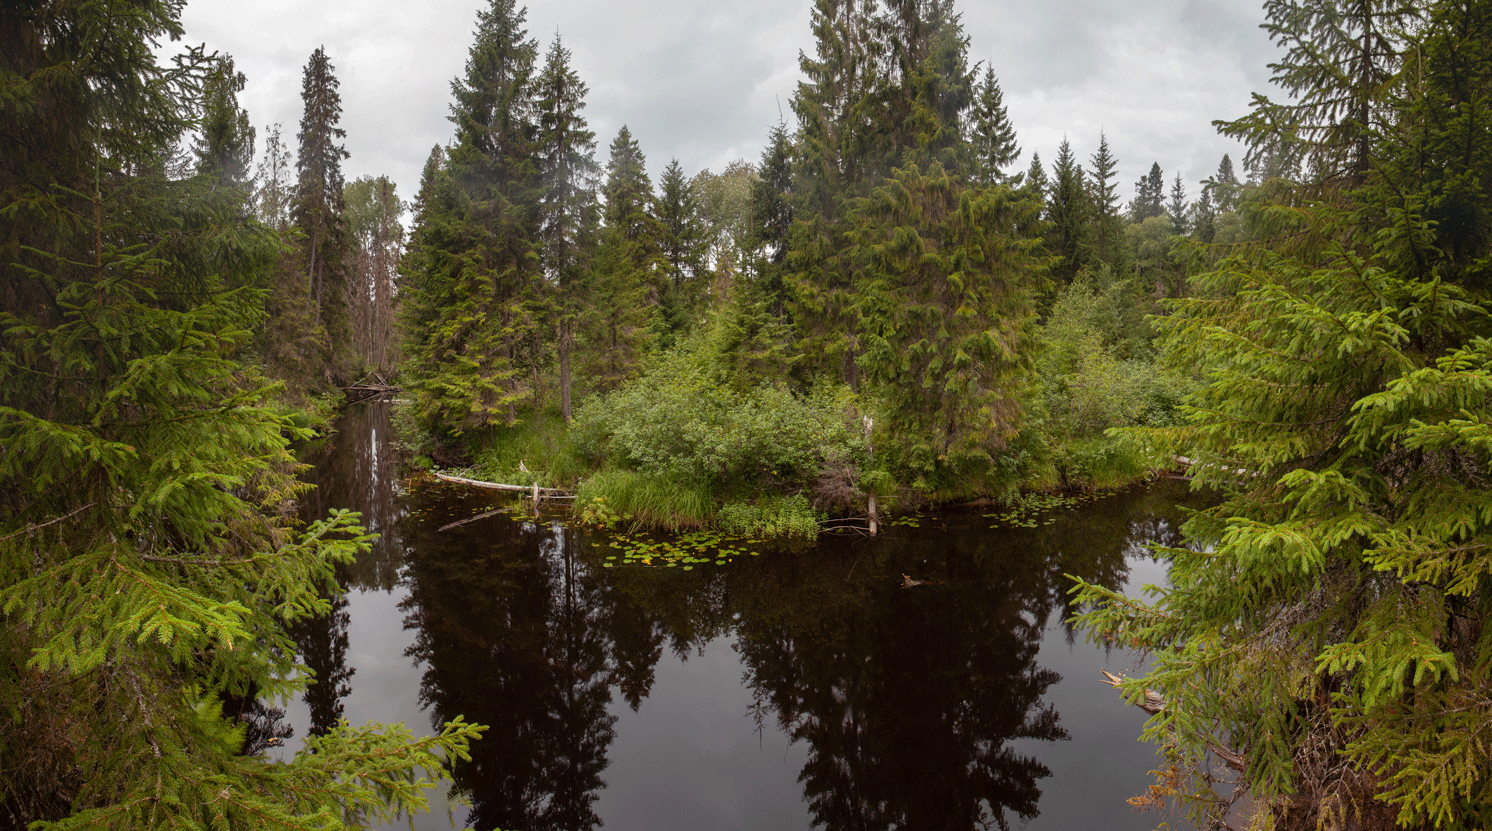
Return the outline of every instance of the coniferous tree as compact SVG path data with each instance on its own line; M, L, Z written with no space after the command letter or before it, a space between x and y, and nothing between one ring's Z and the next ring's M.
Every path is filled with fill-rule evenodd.
M1068 284L1087 263L1090 219L1093 213L1088 190L1085 186L1083 171L1078 164L1068 141L1064 139L1059 149L1057 158L1053 165L1049 199L1047 203L1047 218L1052 225L1046 240L1048 250L1057 260L1052 271L1061 285Z
M615 389L635 373L641 359L657 339L670 335L672 321L666 320L661 303L667 290L666 264L661 249L662 228L655 216L653 191L645 166L645 156L625 124L611 144L606 180L603 186L605 227L602 232L595 273L596 289L592 294L595 300L586 323L590 353L590 375L600 389Z
M515 424L519 406L532 403L538 395L541 354L538 343L544 289L538 243L539 216L536 106L534 78L537 44L526 37L523 12L510 0L492 0L490 7L480 11L464 74L452 83L451 117L457 132L442 173L435 175L429 200L421 207L428 232L419 242L419 253L407 265L405 279L419 285L427 298L411 320L421 320L406 346L415 376L409 381L421 419L454 432L496 423Z
M867 260L855 307L867 348L859 363L888 405L885 447L922 487L968 488L991 469L995 455L1013 434L1021 415L1020 390L1027 370L1036 241L1016 233L1039 210L1037 201L1009 188L964 189L936 163L925 173L910 165L855 208L860 224L855 236Z
M346 293L349 246L344 217L343 182L340 164L349 155L339 140L346 134L338 125L341 113L339 85L324 49L319 46L312 54L304 70L302 94L304 109L298 135L299 149L296 160L298 178L290 211L293 225L306 236L299 256L315 312L315 327L323 331L324 362L335 372L348 342Z
M660 179L656 207L661 234L660 241L661 252L667 271L669 305L675 308L673 314L683 321L694 309L702 290L701 283L704 272L707 240L698 195L675 158L665 169Z
M265 402L272 384L234 360L261 319L256 277L278 256L278 234L250 219L244 190L222 187L217 174L166 175L168 159L201 125L186 116L210 109L199 95L218 66L193 48L169 71L155 63L155 43L180 36L179 5L31 3L0 7L0 72L7 80L0 116L0 441L0 660L9 669L0 683L0 801L10 825L46 822L53 828L325 828L329 817L384 818L425 807L418 781L443 777L446 763L476 734L464 724L418 741L401 729L338 726L284 763L247 748L243 728L223 716L225 698L296 695L307 681L285 625L329 606L318 590L336 587L332 566L367 546L348 516L341 514L297 530L278 508L299 491L287 438L301 433Z
M1187 234L1188 230L1188 208L1186 198L1186 191L1179 172L1174 177L1167 213L1172 223L1173 233L1179 236Z
M594 255L598 219L596 191L600 169L594 159L595 137L582 113L588 88L569 65L570 52L562 46L558 34L549 50L538 82L540 203L539 230L544 271L554 295L555 334L562 418L569 422L572 406L571 360L574 348L576 323L581 312L585 276Z
M1404 36L1421 16L1419 5L1402 0L1349 0L1342 2L1301 4L1292 0L1270 0L1264 5L1268 19L1263 27L1287 54L1271 66L1272 81L1288 93L1290 102L1275 102L1255 92L1250 114L1233 122L1215 122L1223 134L1245 140L1251 147L1244 164L1250 169L1289 170L1308 160L1322 180L1345 175L1359 181L1370 165L1373 135L1382 128L1379 117L1396 82Z
M1153 163L1149 173L1135 184L1136 195L1130 206L1131 221L1141 223L1150 217L1161 216L1165 213L1164 201L1165 191L1163 172L1157 163Z
M243 188L249 182L254 153L255 131L246 112L238 106L237 94L243 91L247 78L238 72L231 57L221 56L203 84L203 109L201 130L194 149L198 160L198 172L216 174L223 183Z
M975 175L973 181L981 185L995 184L1005 180L1003 169L1016 161L1020 154L1015 131L1009 121L1000 86L991 68L986 67L983 78L976 90L969 120L970 141L975 163Z
M1094 264L1105 264L1117 272L1121 270L1123 254L1123 222L1120 215L1120 199L1118 195L1117 170L1118 161L1111 154L1105 134L1101 132L1099 148L1091 158L1092 168L1088 203L1091 207L1091 229L1089 239Z
M1192 213L1191 226L1194 237L1204 243L1211 243L1215 239L1217 210L1212 199L1213 188L1204 186L1201 195L1192 207Z
M772 128L758 168L758 175L753 184L751 215L753 246L761 248L763 261L759 267L759 277L780 313L783 299L783 273L788 253L789 235L793 220L792 192L794 175L791 140L785 125L779 123Z
M1132 695L1151 689L1167 702L1149 727L1167 748L1173 785L1188 778L1200 822L1222 821L1229 802L1204 768L1221 753L1237 767L1260 824L1282 829L1485 827L1492 766L1486 743L1486 690L1492 685L1487 603L1492 493L1486 478L1492 354L1488 349L1484 268L1492 240L1472 224L1446 228L1428 214L1453 192L1459 217L1487 216L1488 191L1451 185L1479 178L1492 162L1492 2L1450 0L1433 4L1400 53L1381 56L1381 66L1398 67L1394 97L1376 99L1367 144L1356 130L1328 131L1316 111L1303 112L1297 134L1250 131L1281 111L1260 98L1255 115L1228 128L1252 139L1251 153L1281 142L1312 149L1312 181L1275 183L1254 196L1252 221L1262 233L1193 283L1195 299L1182 301L1163 326L1173 360L1203 372L1209 383L1190 401L1184 426L1142 437L1195 461L1190 473L1222 493L1223 503L1187 523L1188 545L1171 550L1170 588L1151 605L1086 587L1079 600L1107 597L1091 622L1108 637L1154 650L1150 671L1125 686ZM1343 94L1341 77L1302 80L1298 100L1319 103ZM1343 122L1349 121L1357 91L1343 96ZM1314 6L1292 21L1320 20ZM1362 27L1348 19L1330 37Z

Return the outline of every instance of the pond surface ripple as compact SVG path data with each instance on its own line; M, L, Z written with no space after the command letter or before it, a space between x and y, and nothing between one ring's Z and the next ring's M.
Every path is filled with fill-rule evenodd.
M793 546L747 545L760 553L691 569L618 565L607 533L567 525L560 513L536 519L508 497L459 486L400 482L392 449L388 404L350 407L332 437L305 450L319 488L303 506L310 516L338 507L361 511L369 529L382 535L369 553L340 573L348 591L328 616L296 627L303 657L321 680L287 710L295 732L285 751L338 720L402 722L421 735L456 715L490 726L444 798L457 825L527 831L610 829L969 829L983 827L1149 829L1173 817L1135 813L1124 800L1144 790L1158 757L1137 739L1145 716L1100 682L1099 669L1132 670L1133 655L1088 645L1068 628L1067 573L1136 593L1142 584L1165 582L1165 565L1148 555L1146 542L1175 543L1187 489L1171 480L1046 515L1035 527L1005 528L975 509L933 513L874 539L839 537ZM417 828L448 828L447 811L437 807ZM456 521L506 506L509 510L449 528Z

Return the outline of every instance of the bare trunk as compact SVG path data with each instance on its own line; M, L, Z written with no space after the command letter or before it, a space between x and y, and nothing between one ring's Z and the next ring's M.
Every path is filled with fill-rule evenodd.
M562 320L559 325L559 378L561 402L561 412L563 421L567 424L571 421L571 389L570 366L571 339L570 324L568 320Z

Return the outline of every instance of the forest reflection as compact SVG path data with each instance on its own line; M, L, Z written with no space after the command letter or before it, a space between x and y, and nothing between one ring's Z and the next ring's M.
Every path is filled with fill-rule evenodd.
M1060 715L1043 697L1061 676L1036 661L1047 626L1070 615L1065 573L1117 588L1126 581L1131 558L1149 541L1176 542L1176 488L1157 488L1106 498L1045 527L997 530L976 511L942 513L874 540L842 539L779 549L696 570L604 567L605 535L564 525L559 517L533 518L521 507L449 528L498 504L487 493L419 484L403 495L386 460L344 458L381 453L378 441L362 441L387 428L387 407L375 407L369 429L345 428L327 462L358 483L327 502L358 509L384 537L373 552L344 575L349 585L369 591L407 591L399 607L414 640L406 655L419 667L420 702L434 727L458 715L491 727L454 774L457 791L473 805L463 821L476 828L589 829L603 824L596 808L616 735L617 703L637 710L649 696L665 649L684 660L722 636L733 642L762 729L779 729L809 751L798 777L809 823L827 829L1010 827L1040 814L1041 782L1050 774L1031 747L1067 738ZM345 666L346 621L334 614L297 633L308 662L327 683L307 697L317 729L338 715L351 673ZM903 589L904 575L922 583Z

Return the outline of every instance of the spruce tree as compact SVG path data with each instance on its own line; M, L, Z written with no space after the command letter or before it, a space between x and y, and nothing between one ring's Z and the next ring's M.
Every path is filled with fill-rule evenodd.
M702 291L707 241L699 197L675 158L664 170L659 183L660 192L656 201L657 217L661 230L660 247L667 271L669 305L674 306L681 322L694 311Z
M1150 217L1161 216L1165 213L1164 203L1165 191L1163 172L1157 163L1153 163L1149 173L1135 184L1135 197L1130 206L1131 221L1141 223Z
M1016 161L1020 154L1015 131L1009 121L1000 86L991 68L986 67L984 75L975 92L974 102L969 115L969 138L975 162L973 181L981 185L995 184L1006 180L1002 170Z
M195 146L198 171L202 173L214 173L227 185L243 187L248 183L254 154L255 131L246 112L238 106L237 94L243 91L247 81L243 73L237 71L231 56L220 56L203 85L203 107L201 130Z
M625 124L610 146L610 156L603 190L605 223L593 276L595 287L591 293L594 301L585 321L589 351L590 376L600 389L615 389L637 372L641 359L660 337L666 339L673 329L661 306L667 287L666 266L661 247L662 227L655 216L654 199L643 153Z
M1179 236L1188 233L1188 208L1186 198L1186 192L1180 173L1176 173L1171 190L1171 197L1166 212L1171 221L1174 234Z
M1268 19L1263 28L1287 54L1271 66L1273 83L1283 88L1291 100L1279 103L1255 92L1249 115L1232 122L1214 122L1223 134L1244 140L1249 146L1246 168L1293 169L1301 159L1308 160L1322 180L1346 176L1359 181L1370 165L1373 136L1384 127L1379 120L1394 86L1404 80L1397 74L1405 35L1418 24L1424 5L1401 0L1353 0L1325 3L1300 3L1293 0L1268 0L1264 6Z
M261 320L254 275L269 268L279 249L277 234L248 218L243 190L222 187L216 173L167 176L168 159L202 125L187 116L209 109L200 95L217 66L195 48L169 70L156 65L155 43L182 35L175 3L140 3L123 10L99 4L31 3L0 8L0 71L7 92L0 107L0 417L0 659L8 670L0 684L0 800L8 825L48 822L51 828L324 828L331 823L377 820L424 807L421 782L439 777L476 731L458 721L434 738L415 740L401 728L337 726L287 762L272 761L246 742L245 727L223 716L225 698L297 695L308 682L285 624L327 608L319 590L335 588L333 567L367 546L351 515L339 514L298 529L279 508L299 491L287 438L301 434L265 402L273 386L234 359Z
M546 278L554 295L555 341L558 364L562 419L570 421L572 405L571 363L574 347L576 326L584 300L585 273L589 269L596 244L598 216L596 192L600 170L594 158L595 137L583 115L587 87L570 66L570 54L557 35L545 58L545 65L538 80L540 205L539 210L540 255Z
M349 155L340 141L346 134L338 125L341 113L339 83L323 47L316 48L303 71L302 97L304 108L298 136L299 148L296 161L298 178L290 212L293 225L306 237L299 255L303 271L306 275L318 329L323 329L324 362L336 373L349 341L346 301L349 244L345 224L343 197L344 181L339 164Z
M1078 164L1068 141L1064 138L1053 166L1049 198L1047 204L1047 218L1052 225L1046 240L1048 250L1056 259L1052 272L1062 286L1069 283L1087 263L1089 250L1090 218L1093 212L1082 169Z
M1106 136L1101 131L1099 148L1091 158L1092 168L1088 203L1091 207L1091 230L1088 236L1094 264L1107 264L1114 272L1122 271L1123 247L1123 224L1120 214L1120 204L1117 188L1117 161L1110 152Z
M1100 605L1086 620L1101 637L1153 651L1147 673L1122 686L1133 697L1150 689L1166 700L1147 731L1165 746L1172 785L1193 798L1199 824L1223 822L1233 795L1213 792L1218 757L1243 772L1235 795L1247 794L1260 824L1280 828L1485 828L1492 777L1486 690L1492 687L1487 575L1492 572L1492 457L1487 440L1492 367L1483 264L1492 253L1492 237L1430 219L1431 207L1453 191L1460 216L1486 216L1491 199L1485 189L1446 189L1447 184L1481 178L1492 157L1492 2L1454 0L1433 4L1401 54L1384 57L1399 93L1377 104L1369 143L1326 147L1331 134L1311 117L1282 137L1346 165L1318 164L1303 184L1277 182L1252 200L1256 238L1199 278L1162 326L1171 360L1202 372L1208 383L1189 403L1185 425L1135 437L1188 458L1194 479L1221 492L1222 503L1187 522L1188 545L1168 550L1170 586L1145 603L1085 585L1078 599ZM1343 92L1332 77L1297 90L1307 103ZM1276 114L1265 100L1240 131Z
M854 307L866 345L860 364L886 405L883 446L896 457L895 464L915 475L914 486L929 489L968 489L992 469L995 455L1013 434L1021 415L1021 385L1028 369L1035 240L1019 236L1015 230L1039 210L1037 201L1009 188L965 189L936 163L926 173L910 165L856 206L856 241L866 264Z
M526 37L523 12L510 0L492 0L488 9L480 10L463 77L452 81L451 119L457 136L422 214L429 233L419 241L419 253L406 264L404 279L418 285L425 298L411 319L418 322L406 347L414 371L409 383L420 419L452 433L497 423L512 425L519 419L519 408L536 400L542 355L537 347L544 294L538 239L539 217L536 104L534 78L537 44Z

